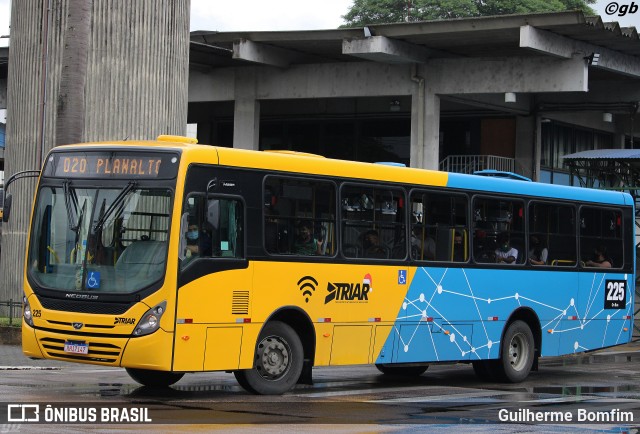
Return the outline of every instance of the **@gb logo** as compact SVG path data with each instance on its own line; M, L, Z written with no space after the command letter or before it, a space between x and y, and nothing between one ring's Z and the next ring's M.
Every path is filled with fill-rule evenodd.
M639 10L639 5L633 1L630 3L626 3L613 1L607 4L605 8L605 13L608 15L616 15L620 17L626 16L628 14L635 14Z

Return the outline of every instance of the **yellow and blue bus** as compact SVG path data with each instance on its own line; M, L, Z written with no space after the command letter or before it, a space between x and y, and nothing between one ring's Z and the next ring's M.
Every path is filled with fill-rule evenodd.
M27 356L126 368L133 379L144 385L169 386L189 372L230 371L248 392L280 395L300 383L311 383L313 366L375 364L383 374L421 375L431 363L448 362L470 363L479 377L510 382L523 381L537 367L539 357L571 354L628 343L632 338L635 277L634 208L632 197L625 193L549 185L518 179L448 173L378 164L343 161L290 152L263 152L198 145L194 140L163 135L156 141L96 143L57 147L50 152L41 171L32 214L24 277L23 351Z

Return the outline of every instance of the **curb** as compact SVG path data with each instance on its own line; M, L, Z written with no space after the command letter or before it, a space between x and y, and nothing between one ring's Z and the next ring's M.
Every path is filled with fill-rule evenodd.
M21 345L21 328L19 327L0 326L0 345Z

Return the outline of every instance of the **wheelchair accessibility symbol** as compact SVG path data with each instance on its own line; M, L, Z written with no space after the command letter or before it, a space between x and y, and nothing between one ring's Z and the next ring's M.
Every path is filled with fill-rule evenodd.
M90 289L96 289L100 287L100 273L98 272L89 272L87 278L86 286Z
M407 283L407 270L399 270L398 273L398 284L401 285L406 285Z

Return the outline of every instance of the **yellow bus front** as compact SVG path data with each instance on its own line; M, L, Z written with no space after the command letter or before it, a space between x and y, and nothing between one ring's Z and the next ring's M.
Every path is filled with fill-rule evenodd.
M133 145L101 144L57 148L48 156L43 168L33 211L24 277L24 316L22 332L23 352L30 357L162 371L171 371L174 324L177 260L171 241L179 230L179 209L174 212L174 201L180 201L181 146L140 142Z

